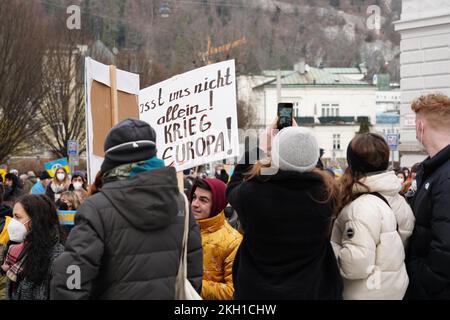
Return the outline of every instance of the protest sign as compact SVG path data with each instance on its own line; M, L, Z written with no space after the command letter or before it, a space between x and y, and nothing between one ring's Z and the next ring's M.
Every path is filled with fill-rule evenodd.
M45 170L49 173L51 177L54 177L55 173L58 168L62 167L67 171L65 172L70 173L70 169L69 164L66 157L49 162L45 163L44 166Z
M200 68L174 77L140 91L139 96L139 113L140 119L150 124L156 131L157 139L158 157L164 160L166 165L173 166L179 171L211 162L238 156L239 152L237 117L235 68L234 59Z
M58 210L58 216L60 224L60 225L64 225L71 226L75 225L75 216L77 212L78 211L70 210Z
M85 65L86 117L88 181L92 183L104 159L104 152L103 147L105 138L109 130L118 122L128 118L139 119L138 109L139 75L120 70L116 70L114 66L107 66L87 57Z

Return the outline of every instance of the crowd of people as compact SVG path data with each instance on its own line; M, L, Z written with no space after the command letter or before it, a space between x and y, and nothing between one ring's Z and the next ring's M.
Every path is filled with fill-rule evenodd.
M183 189L189 203L186 211L185 198L180 192L176 171L157 157L156 132L147 122L131 119L124 120L111 129L104 142L105 159L92 185L88 186L85 174L79 171L69 175L64 168L58 168L52 178L45 170L37 178L32 172L19 176L18 170L11 170L0 185L0 245L3 252L0 259L0 299L175 299L175 284L181 257L185 215L189 215L187 251L187 278L204 300L292 299L350 300L450 299L450 98L437 93L419 97L412 105L416 118L416 137L430 156L423 162L398 170L389 169L389 148L384 138L374 133L357 134L347 147L347 168L337 176L333 170L322 167L320 147L312 131L294 124L273 135L271 129L265 150L246 150L245 159L252 151L262 156L255 164L240 161L231 175L220 165L211 178L186 172ZM75 227L63 230L58 219L58 210L77 210Z

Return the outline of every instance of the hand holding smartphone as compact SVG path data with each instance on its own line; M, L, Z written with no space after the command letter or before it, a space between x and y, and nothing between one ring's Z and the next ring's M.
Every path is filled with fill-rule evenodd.
M283 128L292 126L293 124L293 103L278 103L278 107L277 114L278 118L277 127L278 130L282 130Z

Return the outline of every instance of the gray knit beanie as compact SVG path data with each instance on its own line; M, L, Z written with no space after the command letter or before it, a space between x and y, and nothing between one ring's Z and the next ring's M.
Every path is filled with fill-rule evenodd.
M317 141L311 130L301 127L289 127L281 130L274 138L272 148L272 161L274 166L282 170L287 171L307 172L311 171L315 168L319 158L319 149Z

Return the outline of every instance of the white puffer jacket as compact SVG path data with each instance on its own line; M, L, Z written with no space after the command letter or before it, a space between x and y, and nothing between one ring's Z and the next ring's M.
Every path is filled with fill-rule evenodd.
M384 196L389 203L391 208L381 199L374 195L363 194L345 207L339 215L334 224L331 241L336 255L344 282L343 299L362 299L367 300L384 299L402 299L408 286L408 277L404 261L407 241L413 231L415 220L412 210L403 197L398 194L401 184L393 171L362 178L361 182L370 188L370 192L377 192ZM354 193L368 193L365 189L357 185L354 189Z

